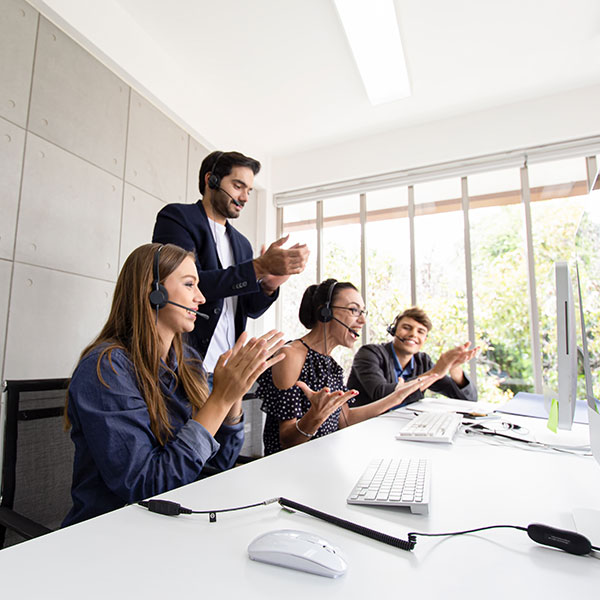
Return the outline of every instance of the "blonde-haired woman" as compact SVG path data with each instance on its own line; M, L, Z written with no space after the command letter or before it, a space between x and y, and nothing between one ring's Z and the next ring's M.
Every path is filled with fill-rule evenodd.
M197 308L206 301L199 288L194 254L173 245L148 244L135 249L124 264L117 281L110 315L100 334L83 352L71 380L64 414L75 446L72 492L73 506L62 525L69 525L194 481L198 478L207 463L221 470L233 466L243 444L243 416L241 400L259 375L283 356L268 359L281 345L281 334L274 331L247 341L244 332L232 349L221 356L214 370L213 389L210 393L200 358L194 350L182 342L182 334L193 331Z

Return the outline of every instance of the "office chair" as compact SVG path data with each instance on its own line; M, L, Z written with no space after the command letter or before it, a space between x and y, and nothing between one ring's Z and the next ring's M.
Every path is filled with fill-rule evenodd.
M71 506L71 486L74 448L69 435L63 428L63 413L65 392L70 379L47 379L43 380L16 380L4 382L0 412L0 434L3 438L1 447L2 467L0 495L0 549L47 533L58 528Z

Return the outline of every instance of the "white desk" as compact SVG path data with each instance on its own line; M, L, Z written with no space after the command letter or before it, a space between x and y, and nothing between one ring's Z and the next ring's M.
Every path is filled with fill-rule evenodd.
M382 591L399 598L594 598L600 587L600 563L598 555L579 557L534 544L523 531L494 530L475 535L441 538L420 538L412 553L381 544L300 513L290 514L274 504L244 511L219 515L216 523L210 524L206 515L164 517L134 505L62 531L0 551L0 592L3 598L103 598L175 598L281 598L285 600L315 598L370 598ZM244 505L279 495L405 539L407 531L452 531L490 524L526 524L539 522L572 529L571 510L577 506L600 508L600 468L593 459L490 445L488 438L459 436L453 446L395 441L396 419L381 417L171 492L164 496L196 510ZM431 457L433 464L430 515L412 515L409 510L350 506L344 500L371 456L394 453ZM348 573L337 581L248 560L246 546L257 535L280 527L315 531L342 548L349 562ZM568 438L586 442L586 428L578 425ZM522 419L518 422L542 425L540 421Z

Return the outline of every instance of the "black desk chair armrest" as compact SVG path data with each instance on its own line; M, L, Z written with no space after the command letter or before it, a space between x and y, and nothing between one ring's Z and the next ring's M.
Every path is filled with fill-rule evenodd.
M0 507L0 527L4 527L13 531L25 539L31 539L51 532L51 530L8 508L4 507Z

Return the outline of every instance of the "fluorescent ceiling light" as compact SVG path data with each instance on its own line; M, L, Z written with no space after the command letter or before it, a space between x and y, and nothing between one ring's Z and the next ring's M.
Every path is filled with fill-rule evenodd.
M334 0L370 101L374 105L396 100L412 95L399 32L394 4L394 0Z

